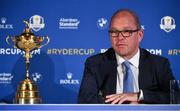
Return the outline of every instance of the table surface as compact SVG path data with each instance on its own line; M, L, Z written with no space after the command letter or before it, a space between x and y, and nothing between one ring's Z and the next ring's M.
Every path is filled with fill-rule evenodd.
M0 104L0 111L34 111L180 111L180 104L176 105L115 105L93 104L42 104L28 105L4 104Z

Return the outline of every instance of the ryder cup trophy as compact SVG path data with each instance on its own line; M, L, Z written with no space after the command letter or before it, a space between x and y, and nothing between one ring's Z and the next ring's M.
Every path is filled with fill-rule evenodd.
M50 40L49 37L38 37L33 34L30 27L29 23L26 21L23 22L26 24L26 27L24 31L21 35L12 37L7 36L6 41L8 44L25 52L24 56L25 58L26 69L26 73L25 80L21 81L17 89L16 94L14 101L14 103L19 104L40 104L42 101L39 95L39 92L36 84L31 80L29 76L29 72L30 58L32 57L31 52L32 51L36 49L41 48L49 43ZM46 39L46 43L43 42L45 42L44 40Z

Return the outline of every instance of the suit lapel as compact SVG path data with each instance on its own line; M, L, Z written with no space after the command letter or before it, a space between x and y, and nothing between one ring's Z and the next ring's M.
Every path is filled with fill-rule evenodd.
M138 76L139 82L139 87L140 89L144 89L145 88L147 83L149 82L147 82L151 77L151 76L150 72L151 74L150 69L150 64L147 56L148 56L145 51L144 49L140 49L140 53L139 68L139 78Z
M105 91L103 92L107 93L104 95L113 94L116 92L116 88L117 76L117 68L116 61L112 61L110 62L105 62L103 65L103 66L105 70L104 69L105 78L104 76L103 86L104 84L103 88Z
M107 95L116 93L116 89L117 75L117 63L114 50L110 49L111 50L107 51L106 56L107 61L106 59L102 64L103 74L104 75L103 84L104 94Z

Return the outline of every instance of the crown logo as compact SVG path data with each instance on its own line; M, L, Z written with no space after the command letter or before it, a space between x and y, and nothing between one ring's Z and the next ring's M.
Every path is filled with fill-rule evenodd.
M67 73L67 78L70 79L71 79L73 74L70 72Z
M2 17L1 20L2 23L5 24L7 19L4 17Z

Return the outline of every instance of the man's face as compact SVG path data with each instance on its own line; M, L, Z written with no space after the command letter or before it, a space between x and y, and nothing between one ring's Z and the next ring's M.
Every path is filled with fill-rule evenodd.
M114 48L115 52L119 54L119 55L125 59L129 59L134 56L137 52L139 47L139 45L143 37L143 30L140 29L140 30L133 32L132 31L132 35L128 37L123 37L121 33L119 33L119 36L115 37L110 36L112 47ZM126 12L122 12L118 14L112 19L110 27L110 30L116 30L120 31L135 30L137 29L137 26L135 21L132 15Z

